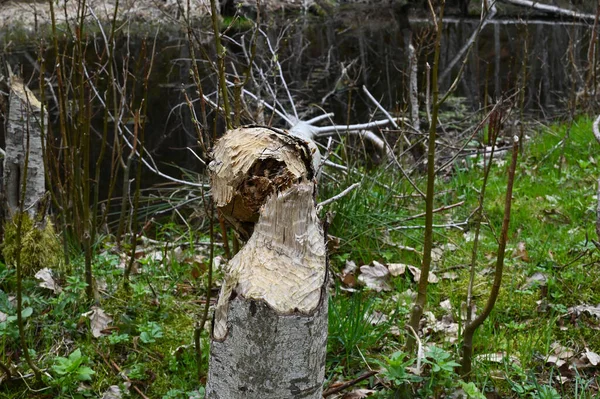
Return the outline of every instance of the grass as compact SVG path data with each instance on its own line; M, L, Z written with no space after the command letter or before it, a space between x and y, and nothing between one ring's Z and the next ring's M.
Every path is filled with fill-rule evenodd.
M555 125L529 134L534 137L525 144L516 181L505 275L499 300L490 318L475 335L475 355L503 353L505 361L497 363L476 359L473 381L483 391L495 391L503 397L550 397L554 390L564 397L575 395L597 396L598 378L594 371L580 370L563 384L557 384L558 367L544 361L553 354L552 344L559 343L579 354L584 347L600 348L599 320L584 316L580 318L568 315L570 306L600 303L598 256L591 239L595 239L595 199L598 157L589 119L581 117L571 125ZM332 207L336 214L331 233L341 237L340 253L332 255L335 270L341 271L346 260L354 260L360 265L371 261L419 264L416 254L394 249L393 243L420 248L420 230L403 230L388 233L388 227L395 226L411 212L415 214L422 212L423 205L420 200L400 203L389 191L370 185L363 185L357 192L342 199ZM430 286L428 308L439 320L447 312L438 305L447 299L451 302L454 319L458 321L461 305L465 302L470 250L469 234L455 229L436 229L434 240L439 249L453 243L453 251L446 251L434 271L438 276L449 271L457 274L457 280L445 280ZM473 163L439 184L438 191L449 190L449 194L437 199L437 206L465 201L463 206L435 216L434 224L464 220L475 209L482 171ZM485 206L489 227L483 229L478 262L478 272L493 265L497 246L495 235L501 225L506 174L504 165L492 169ZM402 276L393 279L396 290L389 293L365 293L377 299L375 309L389 315L389 303L397 302L398 292L417 287L409 278ZM492 277L478 273L475 284L476 305L481 309L489 291ZM455 359L460 359L456 342L447 344L443 332L425 335L425 341L451 351ZM388 354L385 347L375 347L362 353L366 360ZM536 273L542 273L547 279L547 288L525 282ZM389 333L381 338L388 346L401 345L404 339ZM524 243L528 260L516 257L518 243ZM403 327L405 316L400 312L392 323ZM423 222L413 220L405 223L417 225ZM350 304L354 293L345 297ZM584 395L581 386L588 386Z
M385 385L372 378L360 383L375 390L373 398L442 397L461 388L472 397L485 393L514 398L597 397L599 380L596 368L569 369L547 362L557 343L579 355L586 347L597 352L600 345L599 321L587 315L569 315L570 306L600 303L598 254L591 240L595 238L595 198L598 157L589 119L582 117L569 126L556 125L533 132L524 146L516 182L508 253L502 290L494 312L475 335L472 384L460 380L452 365L460 360L458 333L432 327L449 313L460 331L460 309L466 298L470 252L469 232L456 229L435 229L435 246L442 255L432 271L440 277L453 272L456 279L444 279L430 286L423 343L428 348L419 377L405 367L416 367L414 355L401 352L407 337L404 327L412 304L411 290L417 289L410 273L391 278L392 291L376 292L357 285L351 288L338 279L348 260L360 265L376 262L419 265L420 255L404 247L421 248L422 229L390 230L398 226L421 226L422 219L404 220L423 211L423 200L404 196L409 189L407 183L380 169L366 170L362 186L326 209L335 214L329 233L339 238L339 245L331 247L331 264L335 287L331 290L329 335L326 379L328 384L351 379L369 369L382 369ZM84 295L83 258L79 257L69 266L55 267L54 279L63 289L58 294L40 286L32 276L25 279L24 309L28 309L27 338L37 363L45 372L44 382L38 384L31 378L0 386L0 398L75 398L100 397L114 384L124 390L128 379L131 396L138 396L134 388L153 398L202 397L205 380L198 377L193 340L194 323L201 317L207 254L184 245L183 254L178 257L163 248L143 247L128 291L122 287L122 255L107 238L93 263L99 301L97 305L114 320L98 339L90 336L91 320L82 314L91 311ZM492 169L485 208L488 225L483 227L475 288L476 305L481 309L489 291L491 277L482 272L493 264L497 245L495 237L502 220L505 167L500 165ZM465 201L464 205L434 215L436 225L465 220L475 207L482 171L474 161L438 182L437 206ZM0 325L0 359L19 367L22 374L29 374L19 350L11 293L14 289L14 270L2 264L0 268L0 312L8 317ZM324 183L321 195L324 199L338 192L350 182L342 179L340 184ZM167 222L155 236L159 237L180 236L184 229ZM202 373L206 376L208 336L202 334L203 355ZM526 282L538 272L546 277L546 286ZM517 246L524 242L527 257ZM563 384L558 383L557 376L567 377Z

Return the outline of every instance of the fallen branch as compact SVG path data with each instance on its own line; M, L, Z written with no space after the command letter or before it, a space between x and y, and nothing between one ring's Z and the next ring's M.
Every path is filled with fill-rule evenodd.
M345 196L356 188L360 186L360 183L355 183L350 186L338 194L328 199L317 204L317 209L318 211L323 208L323 207L340 199Z
M375 370L371 370L352 380L344 383L340 385L329 389L324 392L323 395L324 398L332 395L342 391L354 385L375 375L379 372Z
M441 212L447 210L460 206L464 204L464 201L459 201L461 202L449 205L445 205L435 209L431 212L436 213ZM416 219L422 217L426 215L424 212L401 220L403 222Z
M531 8L535 10L551 14L571 17L573 18L591 20L595 19L595 15L569 10L559 7L541 3L539 1L521 0L499 0L512 5Z

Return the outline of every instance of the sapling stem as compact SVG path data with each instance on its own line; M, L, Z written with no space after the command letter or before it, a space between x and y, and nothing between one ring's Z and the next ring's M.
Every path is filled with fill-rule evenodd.
M436 36L432 74L432 86L433 100L432 119L429 131L427 163L427 178L425 224L423 258L421 268L421 274L418 286L418 290L411 314L409 325L414 331L418 331L419 327L419 323L427 301L427 295L428 279L431 262L431 255L433 244L433 218L435 187L435 150L436 132L438 121L438 115L441 104L438 100L439 96L439 87L438 80L439 62L441 46L443 15L445 0L442 0L440 4L440 14L439 21L436 17L430 0L429 3L435 23L436 29ZM415 338L410 334L407 339L407 351L412 353L415 343Z
M461 368L461 374L466 377L471 373L473 346L473 336L478 327L482 325L494 308L500 289L502 281L506 245L508 238L513 187L519 149L519 140L516 135L513 142L512 157L508 172L508 177L503 222L498 247L493 284L486 304L481 313L471 322L466 325L463 336L463 356Z

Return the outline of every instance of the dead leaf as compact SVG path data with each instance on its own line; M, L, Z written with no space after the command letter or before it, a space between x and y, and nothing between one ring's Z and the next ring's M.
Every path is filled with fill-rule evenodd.
M345 266L342 272L342 275L345 275L356 272L357 266L355 262L350 260L348 260L345 262Z
M6 321L8 316L4 313L0 311L0 322L2 322Z
M342 272L341 279L344 285L348 286L349 287L353 287L355 286L357 281L356 280L355 272L357 268L357 266L354 261L350 261L346 260L345 266Z
M342 396L342 399L362 399L367 397L376 392L375 390L365 389L356 389L352 391L347 393Z
M551 355L547 357L546 364L557 365L555 366L559 367L563 366L566 362L566 361L561 359L557 356L553 355Z
M524 261L525 262L530 262L531 260L526 249L526 243L524 242L518 242L517 246L513 252L512 257L516 259L520 259Z
M431 261L434 263L441 261L444 251L442 248L438 247L431 249Z
M458 273L454 272L446 272L441 275L442 280L443 279L449 280L453 281L458 279Z
M419 282L421 275L421 270L418 268L414 266L410 265L406 265L409 270L413 276L413 278L415 282ZM433 273L431 271L428 276L428 282L431 283L438 283L439 281L438 277Z
M122 398L122 394L120 389L118 385L113 385L109 387L107 391L103 394L102 399L120 399Z
M571 350L565 347L559 343L558 342L554 342L551 346L551 348L554 354L560 359L567 360L574 357L575 353Z
M448 312L451 312L452 308L451 302L448 298L447 300L443 301L440 303L440 307Z
M546 286L548 278L545 274L540 272L535 272L532 276L528 278L524 285L520 288L524 290L531 288L534 286Z
M596 306L588 305L583 304L585 305L579 305L572 307L568 309L568 314L574 314L578 316L582 313L588 313L588 314L597 318L600 318L600 305Z
M365 315L365 320L370 324L373 326L379 325L386 322L389 318L384 314L378 311L375 311L369 315Z
M390 263L389 265L388 263L388 268L392 276L396 277L397 276L402 275L405 273L407 265L400 263Z
M51 289L55 294L61 293L62 289L54 280L52 276L52 270L48 268L44 268L35 273L35 278L42 281L38 285L43 288Z
M81 315L90 319L90 323L92 334L95 338L102 336L102 330L105 330L112 321L112 318L108 315L100 308L96 306L92 306L92 310Z
M584 355L593 366L598 366L596 365L600 364L600 355L597 354L597 353L590 351L587 347L585 352Z
M361 275L358 277L359 281L363 282L368 288L373 289L378 292L382 291L390 291L391 288L388 282L390 277L390 273L388 269L384 266L378 262L373 261L373 266L364 265L360 267Z

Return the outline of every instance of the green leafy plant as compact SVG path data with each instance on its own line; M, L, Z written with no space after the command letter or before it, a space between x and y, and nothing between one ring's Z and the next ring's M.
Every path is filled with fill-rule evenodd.
M80 382L87 381L92 381L92 376L96 373L87 365L88 361L88 358L82 354L80 349L78 348L67 357L56 357L52 366L51 369L55 377L54 379L50 381L50 385L60 387L63 394L76 391ZM78 394L73 397L81 397L81 394Z
M463 390L469 399L486 399L486 397L477 387L473 382L469 382L467 383L461 380L459 382Z
M423 362L431 366L430 374L420 392L422 396L427 397L429 395L437 397L438 394L448 388L453 386L456 377L455 368L461 366L453 360L450 353L436 346L429 346L425 352L425 358Z
M148 322L146 325L139 327L140 333L140 340L144 343L154 343L159 338L163 338L163 332L162 328L158 323L154 322Z
M126 343L128 342L130 338L129 334L123 333L125 334L119 334L114 332L106 338L111 345L116 345Z

